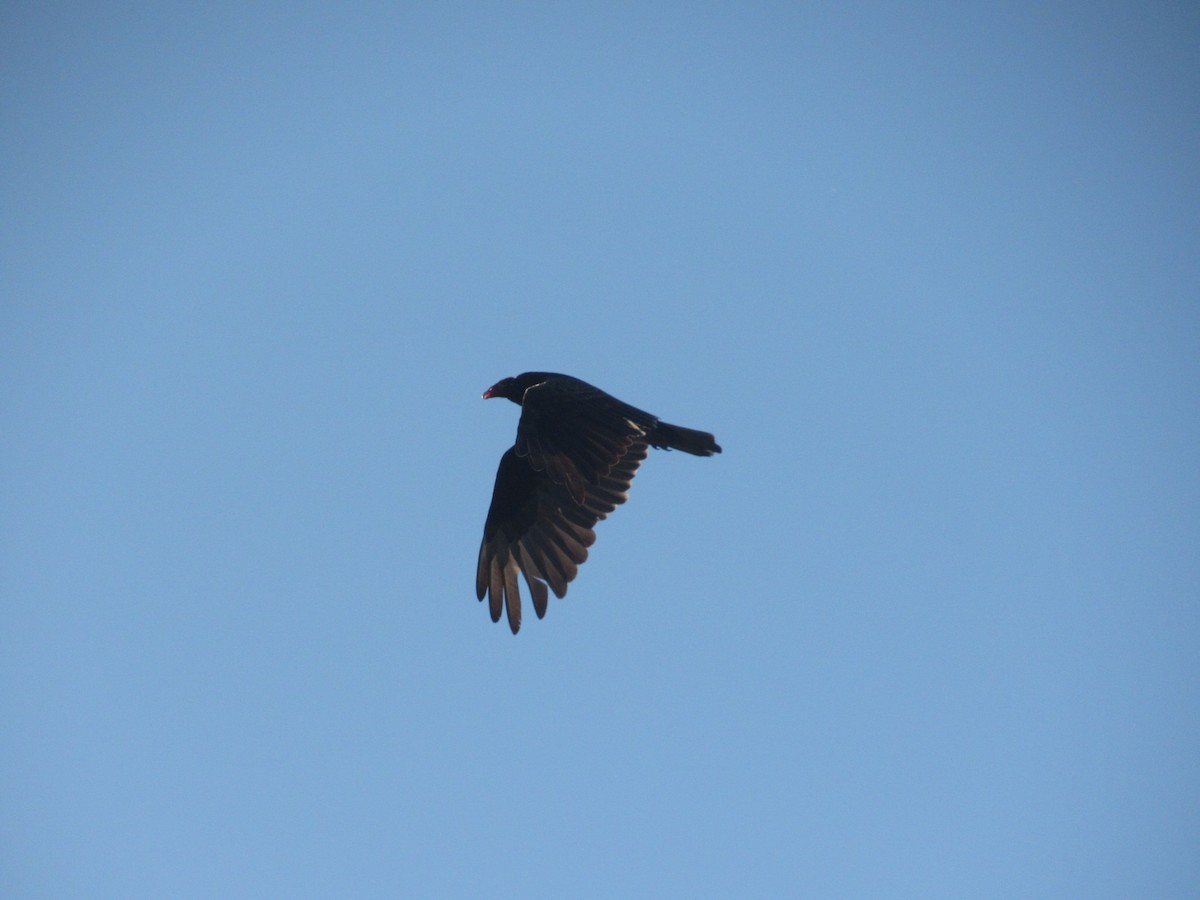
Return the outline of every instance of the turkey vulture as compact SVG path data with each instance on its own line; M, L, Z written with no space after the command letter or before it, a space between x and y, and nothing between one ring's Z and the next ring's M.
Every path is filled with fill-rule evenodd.
M651 447L680 450L700 457L722 452L712 434L669 424L574 377L554 373L530 372L501 380L483 393L483 399L504 397L522 407L515 444L501 458L480 549L476 585L478 600L488 596L491 619L498 622L504 606L512 633L517 634L522 620L517 573L522 572L539 619L547 612L548 588L562 599L595 539L593 526L625 501L634 475Z

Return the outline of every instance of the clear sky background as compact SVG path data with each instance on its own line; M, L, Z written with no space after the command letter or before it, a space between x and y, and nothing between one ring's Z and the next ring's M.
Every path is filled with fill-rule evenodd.
M74 898L376 896L1196 897L1200 877L1200 11L1184 3L656 4L6 4L0 17L0 476L0 895ZM564 599L514 637L473 597L475 558L498 458L514 438L518 408L479 396L496 379L532 368L569 372L676 423L713 431L726 452L711 459L655 452Z

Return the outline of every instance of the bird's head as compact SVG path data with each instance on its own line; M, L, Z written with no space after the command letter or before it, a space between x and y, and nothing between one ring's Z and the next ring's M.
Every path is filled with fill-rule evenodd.
M523 393L523 388L518 392L515 378L511 377L507 377L498 382L484 392L481 398L486 399L500 397L507 398L519 404Z
M526 391L533 387L553 378L564 378L553 373L541 372L525 372L514 377L507 377L498 382L483 393L483 399L498 397L506 398L519 405L523 405Z

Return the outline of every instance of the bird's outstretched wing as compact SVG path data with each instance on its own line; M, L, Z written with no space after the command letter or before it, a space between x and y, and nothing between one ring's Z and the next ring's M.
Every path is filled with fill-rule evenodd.
M521 605L517 574L523 573L538 617L545 616L549 590L562 599L595 538L593 526L626 500L631 481L647 453L646 441L629 438L620 445L596 442L606 455L619 454L593 481L575 476L580 496L566 479L557 480L550 468L555 454L540 444L542 468L532 466L533 452L524 458L513 446L501 458L479 553L476 588L479 600L488 597L491 620L498 621L504 608L513 634L520 629Z

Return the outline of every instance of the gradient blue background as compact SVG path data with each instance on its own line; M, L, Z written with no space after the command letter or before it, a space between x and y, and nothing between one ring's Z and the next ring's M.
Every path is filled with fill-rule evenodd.
M28 4L5 4L0 27L2 158L0 313L0 893L7 897L401 896L1185 897L1200 891L1200 11L1179 3L956 4ZM478 397L495 380L530 368L568 371L675 422L716 432L723 456L653 455L565 599L514 638L473 598L473 567L497 461L514 436L518 409Z

